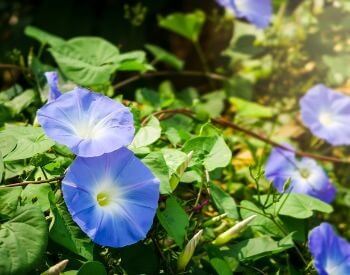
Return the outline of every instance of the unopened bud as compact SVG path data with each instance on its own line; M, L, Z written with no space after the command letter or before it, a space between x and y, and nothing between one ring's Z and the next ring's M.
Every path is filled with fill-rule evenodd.
M48 270L43 273L43 275L57 275L61 274L66 267L69 261L69 260L66 259L58 263L53 266L51 266Z
M233 239L237 237L247 228L249 223L253 221L256 217L256 215L253 215L240 222L239 222L229 229L223 233L221 234L212 242L213 244L218 246L226 244L228 242Z
M177 263L177 267L178 271L183 271L185 270L187 265L192 257L196 247L198 244L202 235L203 231L204 230L200 230L197 234L194 235L192 239L188 242L186 246L179 256L178 259Z
M210 219L203 223L203 226L206 227L210 226L221 220L227 216L227 213L226 213L219 215Z

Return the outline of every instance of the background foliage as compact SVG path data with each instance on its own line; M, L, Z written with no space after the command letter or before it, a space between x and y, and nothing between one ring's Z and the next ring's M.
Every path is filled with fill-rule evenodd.
M264 177L264 164L271 147L270 140L282 143L287 141L304 151L346 159L349 148L340 147L334 148L312 136L300 123L298 100L311 86L320 82L346 92L350 91L348 63L350 59L349 27L350 6L347 0L274 1L275 16L272 25L263 32L244 22L235 20L212 1L84 1L15 1L1 1L0 38L0 181L0 274L42 273L65 259L70 260L63 274L176 274L178 258L191 238L202 228L203 235L187 268L180 272L198 274L229 274L233 272L271 274L310 274L314 273L306 243L308 231L322 220L329 220L345 236L350 238L348 209L350 205L349 172L347 163L321 162L338 189L337 199L332 206L304 195L278 194ZM144 241L121 249L112 249L95 245L81 232L68 213L60 192L60 180L73 158L68 149L48 139L36 124L36 110L46 101L48 90L42 73L58 68L63 80L60 87L69 91L75 83L102 93L128 105L133 111L137 132L131 148L161 181L161 199L152 230ZM257 215L246 231L221 247L211 242L236 222L253 215Z

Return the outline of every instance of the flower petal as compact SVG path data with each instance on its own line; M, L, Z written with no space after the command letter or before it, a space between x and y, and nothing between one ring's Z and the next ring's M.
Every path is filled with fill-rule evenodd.
M87 157L97 156L114 151L119 148L130 144L134 134L133 117L129 109L117 102L107 97L82 88L77 88L72 91L65 93L55 100L50 102L42 107L38 112L38 121L45 131L46 135L58 142L67 146L78 156Z
M323 85L319 84L310 89L300 100L301 114L303 122L310 130L314 135L322 139L324 139L332 145L346 145L350 144L350 128L348 127L348 123L350 116L350 97L334 91Z
M145 238L152 225L158 204L159 192L159 182L148 168L138 159L134 155L131 151L123 147L111 153L108 153L98 157L87 158L79 157L75 160L68 170L62 184L63 195L69 211L75 221L86 234L98 244L113 247L120 247L132 244ZM99 196L104 197L105 201L101 204L99 200Z
M47 72L44 74L46 78L47 82L49 86L49 91L48 100L49 102L53 101L62 95L62 94L58 87L58 73L54 71L52 72Z
M314 259L314 265L316 269L319 274L339 275L350 274L350 244L344 239L338 236L334 231L331 225L327 223L323 223L312 230L309 235L309 248L312 255Z

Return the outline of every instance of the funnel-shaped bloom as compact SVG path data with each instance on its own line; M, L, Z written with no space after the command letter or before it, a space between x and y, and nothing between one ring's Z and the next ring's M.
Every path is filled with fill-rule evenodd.
M62 95L62 94L58 87L58 76L57 72L53 71L54 72L46 72L45 75L47 82L49 86L48 102L50 102L56 99Z
M43 128L47 136L61 144L68 146L76 155L84 157L90 157L99 156L116 150L131 143L134 134L133 117L128 108L117 102L107 97L82 88L76 88L73 90L63 94L53 101L49 102L40 109L37 114L39 123Z
M331 225L327 223L323 223L312 230L309 235L309 249L313 257L314 261L314 265L319 275L345 275L350 274L350 243L336 234L333 229Z
M115 247L120 247L132 244L144 238L151 227L158 203L159 193L159 182L148 168L129 150L123 147L116 151L98 157L88 158L84 158L78 157L69 168L62 182L62 190L65 202L73 219L86 234L95 242L100 245Z
M271 153L265 167L265 174L268 180L272 181L276 189L280 192L284 192L284 184L290 179L290 184L289 188L292 192L306 194L317 198L328 203L332 202L337 191L330 181L323 169L313 159L304 157L299 160L295 156L295 152L284 150L276 147Z
M313 87L300 99L301 114L303 122L310 130L314 135L322 139L324 139L332 145L350 145L350 129L349 125L350 115L350 97L330 89L325 86L320 84Z
M238 18L244 18L259 28L266 28L269 24L271 19L272 13L272 5L271 0L217 0L218 4L224 7L233 11Z

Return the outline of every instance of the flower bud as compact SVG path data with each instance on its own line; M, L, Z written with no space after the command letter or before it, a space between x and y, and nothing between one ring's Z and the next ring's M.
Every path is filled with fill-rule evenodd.
M213 244L218 246L226 244L228 242L234 238L238 237L247 227L249 223L253 221L256 217L256 215L253 215L240 222L239 222L229 229L223 233L221 234L212 242Z
M210 226L221 220L227 216L227 213L226 213L219 215L212 218L203 223L203 226L206 227Z
M178 259L177 263L177 267L178 271L183 271L185 270L187 265L192 257L196 247L198 244L202 235L203 231L204 230L200 230L197 234L194 235L192 239L188 242L186 246L179 256Z

